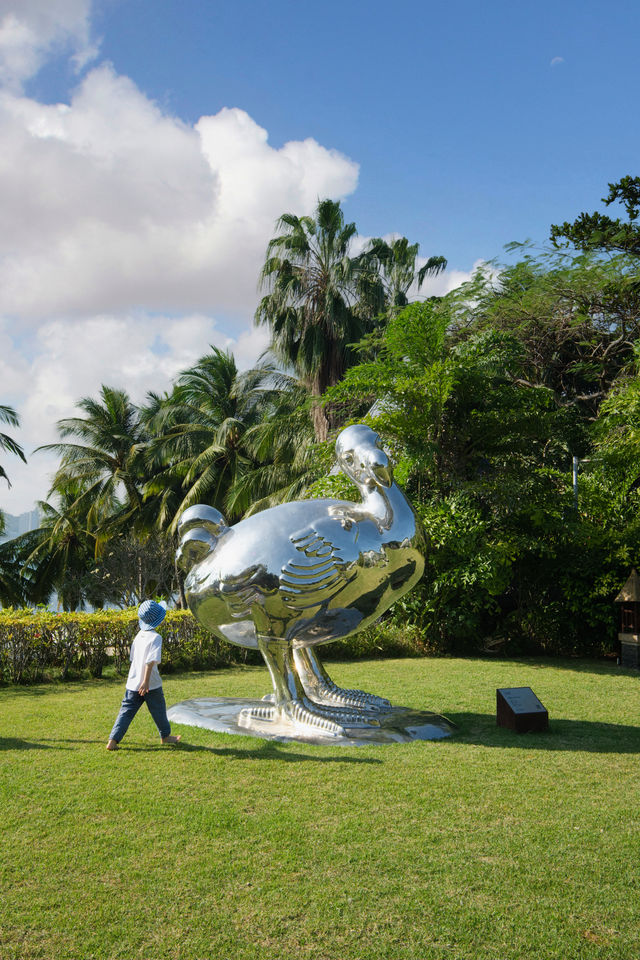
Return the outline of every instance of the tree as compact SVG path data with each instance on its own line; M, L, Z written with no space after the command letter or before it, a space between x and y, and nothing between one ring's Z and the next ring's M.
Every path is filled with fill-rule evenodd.
M22 461L26 463L26 458L24 454L23 449L13 438L4 433L0 433L0 450L5 450L19 457ZM19 427L20 422L19 417L12 407L5 405L0 405L0 422L9 424L10 426ZM5 479L10 487L11 485L8 475L0 463L0 478Z
M47 603L54 590L65 611L78 610L86 601L95 606L103 606L104 594L92 573L94 560L95 538L87 529L87 516L81 512L78 505L86 501L81 484L76 480L69 480L66 485L58 484L51 502L39 502L40 525L37 529L24 534L11 541L11 547L20 566L24 598L32 603Z
M292 366L315 397L319 397L327 387L339 382L346 368L355 360L353 344L359 341L366 329L364 321L355 310L358 280L365 284L368 265L364 258L351 256L350 247L357 230L354 223L345 224L340 204L330 200L319 201L314 218L285 213L276 224L281 232L268 243L266 260L261 273L260 285L269 291L261 300L255 315L256 322L271 327L272 349L280 361ZM323 408L317 404L313 408L314 427L317 439L325 439L330 426L329 419ZM369 299L379 298L376 306L382 307L381 294L368 282Z
M175 561L176 545L172 537L161 533L154 532L143 538L130 533L115 537L106 544L100 556L92 565L91 574L93 582L107 600L123 608L139 605L143 600L157 595L168 597L176 590L176 578Z
M419 248L418 243L410 245L406 237L394 238L390 243L380 238L372 240L366 252L368 257L376 264L383 285L385 309L395 311L409 305L408 294L411 287L415 285L419 290L427 276L435 276L446 268L447 260L441 256L432 256L417 271L416 264Z
M26 463L26 459L22 447L11 437L7 434L0 432L0 450L5 450L19 457L22 461ZM19 427L19 417L12 407L5 405L0 405L0 422L6 423L12 426ZM9 487L12 487L9 478L1 463L0 466L0 479L5 479ZM5 517L3 511L0 509L0 535L5 531ZM5 557L5 577L10 577L8 563L8 559Z
M611 255L605 258L593 252L581 254L543 251L540 255L531 253L526 245L512 244L509 249L522 251L525 255L518 263L501 268L493 275L482 273L450 295L457 338L463 339L481 330L503 331L515 337L524 349L521 377L524 384L550 388L558 405L574 408L578 418L591 422L597 415L598 407L623 368L633 356L633 346L640 332L640 289L637 283L637 262L627 254Z
M640 257L640 225L637 221L640 213L640 177L625 176L618 181L609 184L609 194L601 200L608 206L615 202L621 202L627 212L628 222L595 212L590 214L583 212L575 221L551 226L550 238L555 246L561 246L563 241L584 251L593 250L628 253Z
M153 505L160 529L168 528L174 531L181 513L193 503L207 502L228 513L230 520L239 519L239 505L228 498L229 489L256 464L245 444L245 435L250 428L260 422L266 411L267 396L271 391L264 388L264 370L239 375L233 355L213 347L211 352L199 359L195 365L179 375L171 393L165 398L150 397L148 407L142 414L150 439L145 447L145 463L151 475L144 488L145 505Z
M27 581L21 576L23 561L16 547L16 539L0 543L0 603L5 606L24 606L32 599L29 595Z
M633 361L613 386L600 408L598 418L594 425L595 455L614 479L618 494L625 498L640 488L640 343L636 343Z
M282 502L299 498L318 474L318 467L314 452L314 436L312 423L309 415L310 399L308 391L300 381L275 369L270 363L265 363L256 371L250 371L247 377L265 377L268 387L259 403L261 414L260 419L246 430L243 442L252 465L235 477L228 490L226 500L230 513L237 516L250 514Z
M44 445L38 450L51 450L61 455L61 462L53 481L52 490L66 494L73 484L77 485L79 515L86 516L88 527L104 538L125 526L144 527L142 508L142 486L144 481L141 452L146 435L140 421L139 411L126 392L102 385L98 400L86 396L75 405L85 413L84 417L65 418L57 423L61 438L76 438L80 443L62 442Z
M414 283L419 287L426 276L444 270L446 259L433 256L416 272L417 244L409 245L407 238L396 238L390 244L378 237L361 253L354 256L352 249L356 231L355 223L346 223L339 203L327 199L319 202L313 217L284 214L275 225L280 233L269 242L259 286L267 291L256 310L255 321L270 326L272 337L271 347L279 361L292 367L315 399L340 381L345 371L358 360L355 344L378 327L388 311L406 305L408 291ZM337 425L340 413L330 405L313 402L312 413L316 440L326 440L330 428Z
M421 517L430 541L423 581L410 597L400 601L396 613L400 620L417 622L440 649L476 650L494 642L511 643L514 649L569 651L593 642L610 612L599 586L597 600L589 599L590 579L612 544L610 535L596 536L597 524L579 519L572 508L570 454L575 424L571 409L557 404L550 388L529 383L523 373L527 353L514 333L484 327L450 335L459 305L453 296L408 306L380 332L375 359L350 368L341 383L327 392L327 399L357 403L377 399L369 419L396 461L395 478L405 487ZM576 628L576 608L588 606L593 628L587 640L583 619ZM327 478L316 492L328 496L332 478ZM572 590L572 603L562 608L562 592ZM573 572L582 556L586 575Z

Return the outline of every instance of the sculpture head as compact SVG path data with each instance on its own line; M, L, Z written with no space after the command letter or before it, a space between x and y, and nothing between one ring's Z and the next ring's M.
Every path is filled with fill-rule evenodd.
M345 428L339 435L336 442L336 456L339 467L358 486L370 490L377 486L390 487L393 481L393 470L388 458L382 449L379 437L371 428L362 423Z

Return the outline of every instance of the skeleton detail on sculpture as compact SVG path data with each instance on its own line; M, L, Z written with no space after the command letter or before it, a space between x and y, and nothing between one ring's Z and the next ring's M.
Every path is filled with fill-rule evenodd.
M339 689L327 675L315 650L320 645L349 635L370 625L396 600L418 583L424 568L424 536L410 504L393 480L392 469L375 432L363 424L344 428L336 442L337 466L359 487L361 503L326 498L285 503L248 517L230 528L221 513L208 505L196 505L185 510L179 522L180 544L177 560L186 574L185 591L191 612L204 626L233 644L261 650L275 688L260 705L246 709L241 721L246 727L274 722L321 730L325 734L343 735L345 727L378 724L376 717L392 707L388 700L357 690Z

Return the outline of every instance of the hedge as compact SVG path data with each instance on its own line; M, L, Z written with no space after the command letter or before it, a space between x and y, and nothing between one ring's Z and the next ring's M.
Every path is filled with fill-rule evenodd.
M136 610L107 610L92 612L56 613L41 608L13 609L0 609L0 681L17 684L32 683L56 677L65 680L85 676L100 677L105 666L110 662L123 676L128 672L130 644L138 629ZM225 642L203 628L188 611L169 610L162 626L163 646L162 672L192 669L212 669L243 663L263 663L260 653ZM330 644L324 652L327 657L338 659L356 659L368 657L419 655L429 652L416 627L399 628L389 622L361 632L346 640Z

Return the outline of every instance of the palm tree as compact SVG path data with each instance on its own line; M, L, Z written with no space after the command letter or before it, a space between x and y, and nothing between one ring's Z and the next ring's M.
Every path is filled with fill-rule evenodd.
M366 257L350 255L351 242L356 234L355 223L345 224L340 204L330 200L321 200L313 217L284 214L278 221L275 228L282 231L269 242L259 285L268 291L261 301L255 315L256 323L270 326L272 337L271 348L278 359L293 368L315 398L320 397L326 388L340 381L344 372L356 359L354 346L368 329L366 316L353 309L365 290L374 315L383 304L380 287L372 275ZM312 408L316 439L326 439L330 425L327 413L317 402Z
M22 448L13 438L6 434L0 432L0 450L5 450L19 457L22 461L26 463L26 459ZM19 427L19 417L12 407L5 405L0 405L0 422L7 423L12 426ZM12 487L8 476L1 463L0 466L0 478L5 479L9 487ZM0 535L5 531L5 516L2 510L0 510ZM6 571L8 576L8 567L4 567Z
M22 461L26 463L26 459L22 447L7 434L0 433L0 450L5 450L19 457ZM19 417L12 407L5 405L0 405L0 422L6 423L14 427L19 427ZM5 479L10 487L11 485L7 474L0 463L0 478Z
M375 263L383 286L386 309L394 313L408 305L408 293L413 284L419 290L427 276L435 276L446 268L447 260L441 256L432 256L416 271L416 264L419 248L417 243L410 245L406 237L399 237L388 243L380 238L372 239L365 253Z
M32 600L28 588L27 581L21 576L23 565L23 560L19 552L16 548L16 539L0 543L0 603L5 606L24 606Z
M407 238L398 238L388 243L379 238L372 241L364 252L356 256L351 256L351 245L356 233L355 223L345 224L339 202L324 200L319 202L314 217L299 217L292 214L284 214L275 225L281 232L270 241L260 279L260 286L268 291L261 301L255 315L256 322L269 324L272 334L272 348L278 359L293 368L314 397L320 397L327 388L339 382L348 367L358 360L356 346L365 334L373 332L387 313L407 305L409 288L414 284L419 288L427 275L435 275L446 267L446 260L439 256L430 258L416 271L418 244L409 245ZM313 403L312 412L316 439L325 440L336 416L333 407Z
M312 423L309 416L310 402L309 392L299 380L277 370L271 362L264 361L259 368L244 375L247 381L262 385L266 383L260 405L261 415L258 421L248 428L244 436L244 446L252 462L251 466L235 477L228 490L226 499L231 513L244 516L298 497L311 482L317 478L317 461L312 455L314 435Z
M61 419L57 425L61 438L76 438L79 442L61 442L40 446L38 450L52 450L61 455L61 461L51 488L65 494L75 483L78 495L77 509L80 515L86 516L88 527L104 537L127 524L137 528L145 526L142 511L142 446L147 438L140 420L139 410L132 404L127 392L102 385L98 400L88 397L81 399L76 405L86 416Z
M199 359L197 363L179 376L171 393L163 398L151 394L141 415L150 438L146 444L144 454L148 472L152 475L144 488L145 502L154 504L158 528L174 531L180 515L189 505L207 501L222 510L228 509L227 493L232 483L254 464L244 445L245 432L262 417L261 394L254 379L239 376L233 355L212 347L212 352ZM230 519L235 519L236 510L232 509Z
M79 510L78 503L83 501L81 484L76 481L68 481L65 486L59 485L55 492L55 502L38 502L41 526L18 537L10 543L14 558L20 565L23 596L33 603L46 603L54 590L65 611L77 610L87 600L98 606L101 600L99 587L94 583L91 573L94 559L95 539L87 530L86 519Z

